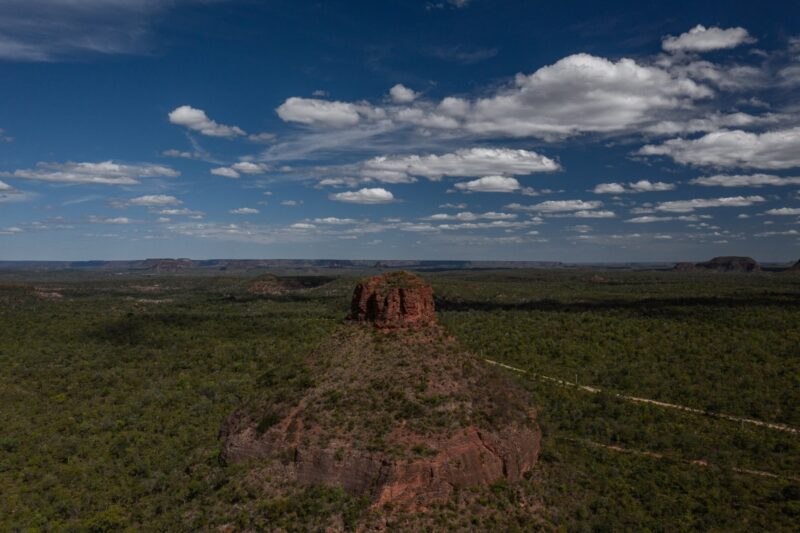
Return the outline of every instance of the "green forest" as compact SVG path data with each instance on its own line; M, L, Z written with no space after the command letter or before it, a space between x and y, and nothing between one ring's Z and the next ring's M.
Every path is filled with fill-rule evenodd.
M472 353L525 371L507 373L523 386L536 410L543 435L539 464L524 480L468 491L423 513L370 509L368 503L333 487L296 488L279 495L261 493L244 466L221 464L219 428L237 406L280 393L285 399L305 385L300 363L345 319L357 276L350 272L325 271L326 277L268 277L270 287L285 280L286 290L251 291L259 275L163 276L51 273L3 274L0 284L0 531L137 531L354 530L364 524L385 524L393 530L561 531L796 531L800 518L800 433L627 401L617 395L630 395L800 428L800 277L789 274L717 274L649 271L519 270L421 273L434 288L438 318L448 333ZM603 389L595 394L537 377L544 376Z

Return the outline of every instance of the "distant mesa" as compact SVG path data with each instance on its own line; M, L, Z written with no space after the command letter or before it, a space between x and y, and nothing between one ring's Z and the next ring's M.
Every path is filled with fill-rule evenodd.
M354 290L351 315L302 365L293 366L288 362L269 367L259 379L263 391L228 417L221 429L222 446L221 459L227 463L249 463L262 491L273 493L299 486L323 485L343 487L348 493L366 498L375 507L391 504L394 509L419 510L447 500L461 489L485 487L500 480L517 481L535 466L539 454L541 434L533 407L527 401L528 394L501 372L465 350L435 322L432 288L417 276L402 272L365 279Z
M274 296L300 292L322 286L334 280L334 278L326 276L279 276L269 273L257 277L251 281L247 289L251 294L263 296Z
M157 258L155 259L147 259L141 262L141 269L158 273L170 273L183 272L192 268L193 266L193 260L184 258L180 259Z
M371 277L359 283L354 290L351 302L350 320L371 322L380 327L402 327L419 323L434 324L436 321L432 288L419 277L408 272L400 271Z
M760 272L761 268L758 262L749 257L733 256L720 256L704 262L694 263L682 262L675 265L674 270L679 271L705 271L728 272L742 272L746 273L753 272Z

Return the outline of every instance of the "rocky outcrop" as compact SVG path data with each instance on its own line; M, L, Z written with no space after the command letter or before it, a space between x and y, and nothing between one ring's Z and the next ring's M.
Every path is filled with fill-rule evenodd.
M731 256L722 256L716 257L708 261L696 263L677 263L673 269L677 271L706 271L729 272L760 272L762 267L753 259L749 257Z
M486 486L500 480L516 481L535 466L539 453L541 436L534 409L528 404L526 392L510 381L505 374L468 352L435 323L431 288L415 276L403 272L367 279L355 289L350 320L342 324L308 360L302 369L280 367L258 380L264 384L263 399L256 398L230 415L220 430L222 441L221 459L227 463L251 463L256 470L252 478L266 481L268 491L281 491L280 487L320 485L339 486L352 494L367 498L375 507L390 504L397 509L421 509L449 499L458 489ZM374 328L373 324L403 327ZM298 385L286 388L288 381Z
M784 271L784 272L799 273L800 273L800 260L798 260L798 261Z
M408 508L420 508L448 499L455 490L490 484L502 479L517 481L535 465L540 449L540 431L535 427L510 427L498 432L487 431L473 426L462 429L448 437L429 438L415 445L431 455L423 458L395 458L382 453L370 453L339 444L321 448L299 445L286 447L286 442L281 442L280 432L272 438L260 437L252 426L242 432L230 432L238 423L236 415L223 426L222 434L225 439L223 458L232 463L275 456L275 449L282 450L285 459L271 462L262 473L283 481L307 486L314 485L340 486L350 493L366 497L376 506L387 504L398 505Z
M352 320L372 322L381 327L400 327L422 323L434 323L436 319L432 288L417 276L408 272L401 271L371 277L358 284L354 291L351 302L351 311L348 318Z

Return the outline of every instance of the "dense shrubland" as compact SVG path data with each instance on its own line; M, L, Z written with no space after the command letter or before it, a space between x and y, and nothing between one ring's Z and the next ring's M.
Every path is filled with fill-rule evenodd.
M800 280L788 276L666 273L505 271L430 275L443 325L472 351L521 368L608 389L609 394L592 395L517 375L538 408L544 435L542 458L533 476L519 484L499 484L486 491L466 493L424 515L391 517L390 525L411 529L455 527L498 530L563 529L570 531L653 530L793 530L800 517L800 436L626 402L611 395L620 392L800 426ZM300 291L260 297L248 291L250 280L236 277L95 279L67 277L29 282L19 276L0 288L0 530L197 530L229 524L240 528L304 530L332 526L348 528L369 518L365 503L334 489L297 490L286 494L262 494L245 467L220 465L218 430L225 417L243 402L290 396L306 385L301 362L336 326L347 312L351 278ZM662 457L615 452L597 444L656 453ZM736 473L735 467L776 473L776 478Z

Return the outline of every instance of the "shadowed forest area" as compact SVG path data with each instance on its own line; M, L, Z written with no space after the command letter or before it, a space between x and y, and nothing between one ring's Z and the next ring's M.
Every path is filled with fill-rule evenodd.
M529 374L509 373L529 394L543 432L540 461L525 480L467 492L422 514L394 514L390 520L395 529L458 528L465 530L551 530L584 531L659 530L793 531L800 517L800 437L796 434L624 401L614 394L632 395L800 428L800 276L785 274L724 274L661 272L518 270L424 273L434 288L439 322L471 352L524 370ZM308 384L300 364L345 319L355 276L293 277L282 286L282 277L181 275L113 277L48 273L0 279L0 526L1 530L172 530L263 529L310 530L331 526L348 531L377 519L365 502L334 488L295 489L283 494L263 494L244 466L221 464L219 430L227 415L241 403L292 396ZM602 388L604 393L592 394L535 379L534 373Z

